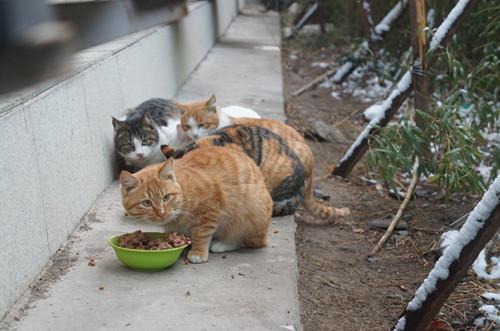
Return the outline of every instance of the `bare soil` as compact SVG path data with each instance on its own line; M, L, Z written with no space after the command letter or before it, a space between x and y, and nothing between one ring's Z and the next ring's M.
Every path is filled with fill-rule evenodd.
M369 228L368 222L378 219L391 219L402 202L389 197L385 188L367 183L360 178L365 174L364 161L359 162L347 180L328 176L335 164L347 149L348 145L308 141L316 156L315 175L315 187L330 196L329 205L352 208L352 215L338 220L332 225L310 225L305 223L318 222L309 213L297 211L298 227L296 237L299 273L299 290L302 323L305 331L328 330L350 331L373 330L389 330L432 267L437 257L437 242L442 232L449 229L450 224L469 211L477 201L477 197L455 196L447 206L440 196L412 200L402 218L408 223L408 231L395 233L374 260L368 261L367 256L383 234L383 230ZM311 120L319 119L330 125L345 122L338 127L353 141L362 128L363 122L361 113L368 105L348 95L338 100L330 95L332 89L316 88L292 99L291 93L327 70L310 66L313 61L335 61L343 49L312 47L293 42L285 45L283 52L283 65L288 123L302 131ZM443 307L439 318L456 330L482 330L471 324L477 315L479 295L487 289L492 291L493 284L480 283L471 272Z

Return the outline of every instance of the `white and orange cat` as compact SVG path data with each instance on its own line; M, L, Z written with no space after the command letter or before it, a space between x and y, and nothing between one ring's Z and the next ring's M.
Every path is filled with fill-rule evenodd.
M266 246L273 202L257 165L245 154L239 151L222 147L209 146L192 151L181 159L176 160L170 159L162 163L151 165L133 174L122 170L120 177L122 203L129 217L136 220L166 225L166 232L177 231L191 236L192 247L187 257L191 263L202 263L208 260L209 250L215 253L230 251L243 247L256 248Z
M199 139L209 135L213 135L217 136L217 133L230 137L234 141L244 140L237 143L243 145L248 141L255 140L256 142L250 147L260 149L257 143L267 143L263 137L252 137L256 135L253 133L246 137L237 131L236 134L221 128L227 128L231 125L250 127L262 127L280 136L285 144L289 147L298 158L302 164L304 169L304 186L303 203L306 209L313 214L322 218L330 218L333 216L345 216L350 214L349 208L336 208L325 206L314 199L312 181L314 161L314 155L302 136L293 128L279 121L270 119L260 118L255 118L233 117L223 114L217 110L216 103L216 99L213 94L209 99L187 104L177 104L182 113L181 120L181 127L191 139ZM280 168L279 162L272 161L274 165L269 172L264 169L264 178L269 182L274 179L269 177L277 171L274 167ZM268 153L275 159L282 156L280 151L283 150L279 148L273 153ZM212 143L213 139L207 139L195 142L201 144ZM288 167L282 167L284 172L289 171ZM288 158L281 158L283 162ZM267 148L271 152L273 148Z

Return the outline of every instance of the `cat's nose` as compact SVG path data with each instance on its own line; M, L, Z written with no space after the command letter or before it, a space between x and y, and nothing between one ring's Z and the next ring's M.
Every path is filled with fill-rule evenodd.
M137 157L140 159L142 159L144 156L144 154L142 153L137 153Z

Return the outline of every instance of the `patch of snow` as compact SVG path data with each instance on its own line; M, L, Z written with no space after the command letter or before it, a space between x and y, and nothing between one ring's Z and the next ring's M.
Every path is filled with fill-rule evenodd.
M477 168L477 169L479 173L482 177L485 182L487 182L489 181L491 176L491 172L493 168L493 166L488 166L483 163L483 161L482 160L480 164Z
M488 263L486 258L486 254L485 250L482 250L477 258L474 262L472 268L476 274L479 278L488 280L495 279L500 279L500 258L496 257L495 256L491 257L491 263L492 265L491 272L487 272Z
M341 98L339 93L334 91L332 93L331 91L331 96L336 99L339 99L340 101Z
M295 326L291 325L281 325L280 327L286 330L292 331L296 331L296 330Z
M496 303L500 303L500 293L485 292L480 296L484 299L488 301L492 301Z
M500 145L500 133L494 132L487 134L486 139L489 143L494 143L492 144Z
M430 44L429 51L430 52L434 51L441 43L453 24L457 19L463 12L466 6L469 2L469 0L459 0L450 12L446 18L441 24L433 36Z
M347 73L351 70L353 66L352 62L346 62L337 70L332 80L336 83L339 83Z
M485 317L487 319L495 323L500 323L500 313L498 309L495 305L484 305L479 308L479 310Z
M483 317L479 317L474 320L474 325L478 327L483 327L485 323L485 320L487 320Z
M313 62L312 64L311 62L311 67L315 67L325 69L323 68L328 68L330 64L326 62Z
M294 61L298 59L298 56L294 54L290 54L289 57L289 59Z
M474 105L469 103L465 103L461 105L460 106L458 110L459 114L463 117L468 117L474 110Z
M320 84L319 87L320 88L332 88L333 86L332 82L330 80L326 80Z
M408 0L400 0L395 5L380 22L380 23L376 25L374 29L374 33L372 33L371 38L374 41L378 41L381 39L381 35L390 30L392 24L400 15L404 7L408 2Z
M464 247L475 238L478 232L484 225L486 219L490 216L491 212L500 202L500 174L491 185L480 201L469 215L464 225L455 239L445 250L443 254L437 262L423 283L417 290L414 297L407 306L407 310L413 311L419 309L425 301L429 295L435 291L437 282L448 278L449 274L449 268L452 263L456 261Z

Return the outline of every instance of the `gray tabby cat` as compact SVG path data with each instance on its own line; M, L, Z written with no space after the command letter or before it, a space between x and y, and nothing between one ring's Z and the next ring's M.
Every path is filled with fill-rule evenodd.
M123 159L126 165L139 169L151 164L164 161L164 157L161 151L160 146L166 144L174 146L181 147L190 141L188 137L180 128L180 123L181 111L174 101L158 98L152 98L131 109L124 119L120 120L113 117L112 121L115 133L114 138L115 148L117 152Z

